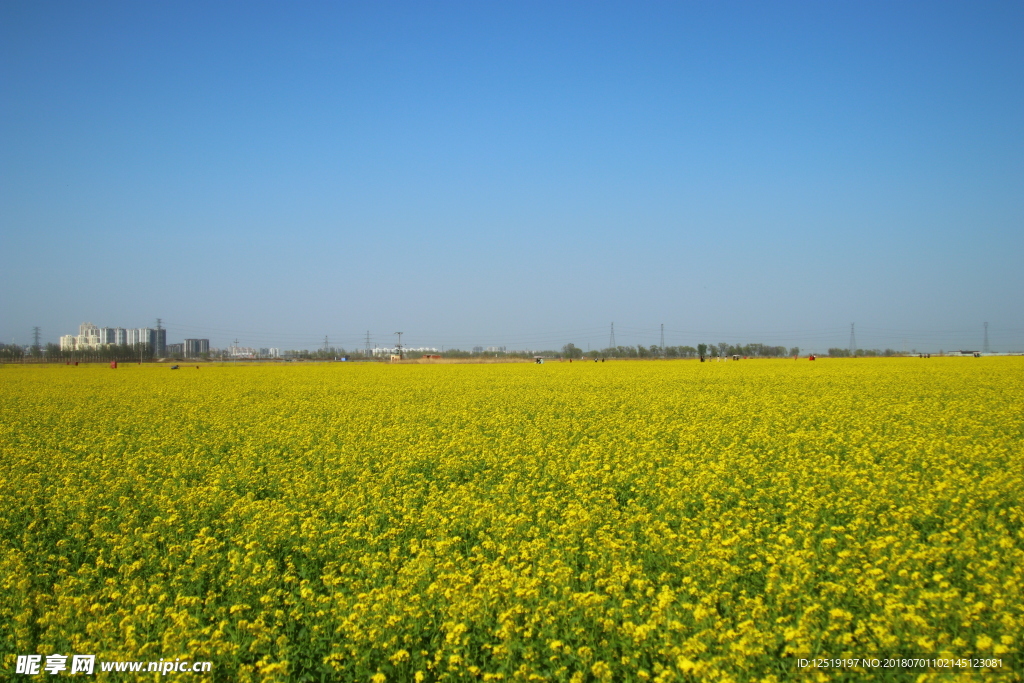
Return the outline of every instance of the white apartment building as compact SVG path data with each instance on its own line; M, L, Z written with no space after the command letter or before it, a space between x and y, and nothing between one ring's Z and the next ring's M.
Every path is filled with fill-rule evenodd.
M100 328L89 322L84 322L80 326L77 342L77 348L99 348L102 343Z
M185 339L183 343L183 348L185 357L190 358L195 358L210 354L211 351L208 339Z
M150 328L130 328L126 330L126 343L131 346L139 344L148 344L151 342L150 337Z
M60 337L60 347L62 351L98 349L107 345L129 345L144 344L151 345L159 351L165 346L166 330L156 330L149 328L137 328L127 329L119 327L113 328L106 327L101 328L89 322L84 322L80 326L78 335L64 335Z
M100 348L102 344L101 329L90 322L84 322L80 326L78 335L65 335L60 338L61 350L79 350Z

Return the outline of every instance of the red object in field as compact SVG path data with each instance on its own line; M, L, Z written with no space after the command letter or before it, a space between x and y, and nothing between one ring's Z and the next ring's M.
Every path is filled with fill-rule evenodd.
M813 355L809 355L809 360L813 361L815 360L815 356Z
M118 361L115 360L111 361L110 366L112 369L116 369L117 367L117 362Z
M76 360L73 365L77 367L79 364Z

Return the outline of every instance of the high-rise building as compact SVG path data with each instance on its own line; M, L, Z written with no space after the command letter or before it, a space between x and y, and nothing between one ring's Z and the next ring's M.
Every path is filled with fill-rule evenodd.
M148 346L156 357L163 357L166 353L166 329L140 328L131 328L126 331L127 344L131 346L144 345Z
M140 332L144 332L144 329L134 328L126 329L126 343L130 346L134 346L145 343L148 343L148 335L140 334Z
M151 330L153 341L154 355L158 357L163 357L167 355L166 329L162 328L158 328L155 330Z
M103 342L101 340L101 331L97 326L89 322L85 322L80 325L79 333L76 342L76 349L92 349L99 348Z
M184 339L184 356L188 358L193 358L202 356L210 353L209 339Z
M105 327L101 328L89 322L85 322L80 325L78 335L64 335L60 337L61 350L80 350L98 349L110 345L127 345L131 346L144 345L148 346L158 357L166 354L166 329Z

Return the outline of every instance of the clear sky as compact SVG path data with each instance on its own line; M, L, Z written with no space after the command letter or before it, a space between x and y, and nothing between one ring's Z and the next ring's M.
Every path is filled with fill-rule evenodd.
M986 321L993 350L1024 350L1024 2L638 2L90 3L6 0L0 11L0 342L30 343L35 324L49 342L89 321L101 326L152 327L162 317L171 341L208 336L212 344L316 348L327 334L332 345L360 349L367 329L379 346L391 343L399 329L410 346L605 347L613 320L618 344L657 344L662 323L668 345L754 341L819 350L848 346L851 322L861 348L979 349Z

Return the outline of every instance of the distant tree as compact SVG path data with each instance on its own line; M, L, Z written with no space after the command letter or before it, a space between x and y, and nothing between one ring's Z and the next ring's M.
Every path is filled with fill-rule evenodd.
M707 354L708 350L708 345L703 343L697 345L697 352L701 360L703 360Z
M562 347L562 352L564 356L571 359L580 358L583 356L583 350L577 347L572 343L568 343Z

